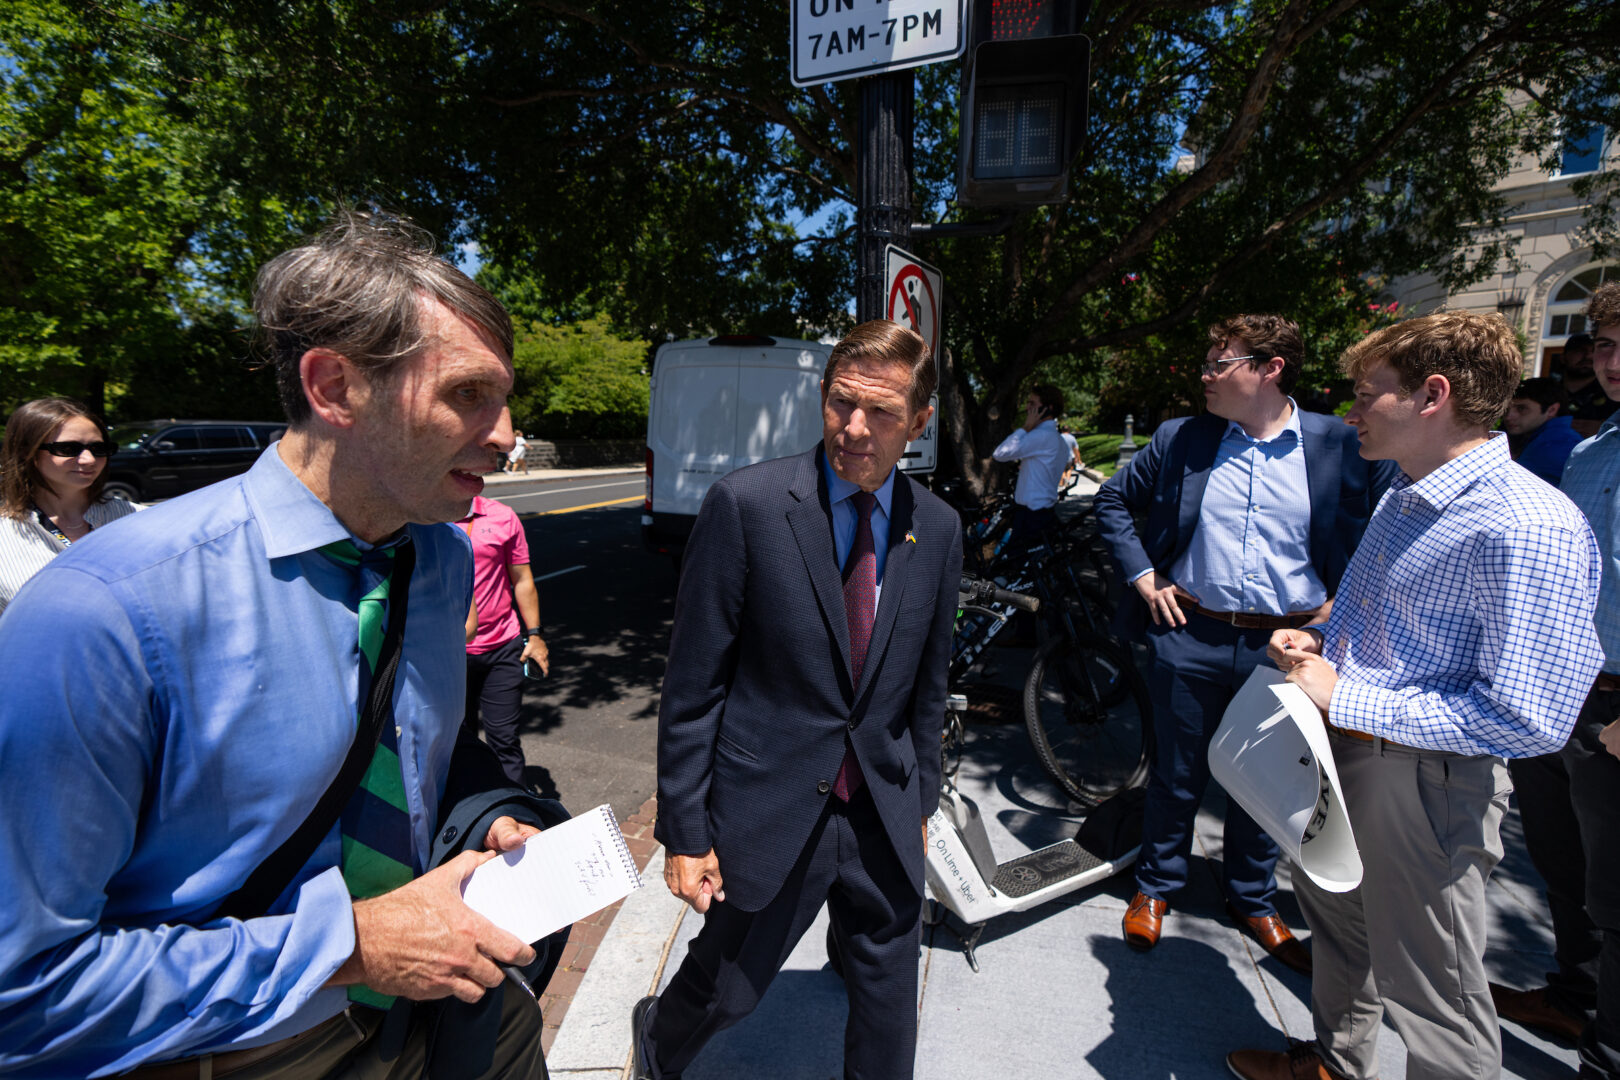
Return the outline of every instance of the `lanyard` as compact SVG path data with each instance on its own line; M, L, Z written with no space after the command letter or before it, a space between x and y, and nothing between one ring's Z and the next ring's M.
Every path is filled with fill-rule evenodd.
M42 509L35 505L33 508L40 525L55 537L64 547L69 546L73 543L65 534L45 513ZM86 519L86 534L94 529L91 523Z

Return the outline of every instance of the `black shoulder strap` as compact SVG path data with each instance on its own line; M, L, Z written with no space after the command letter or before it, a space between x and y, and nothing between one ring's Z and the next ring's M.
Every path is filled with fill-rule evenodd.
M415 562L415 545L408 541L398 547L391 581L388 619L377 668L350 750L338 773L302 825L250 874L246 882L221 904L214 917L252 918L263 914L308 861L338 819L369 766L385 723L391 719L393 691L401 655L410 581Z

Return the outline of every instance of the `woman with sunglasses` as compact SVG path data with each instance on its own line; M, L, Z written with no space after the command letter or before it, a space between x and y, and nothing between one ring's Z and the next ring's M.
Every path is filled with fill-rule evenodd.
M140 505L102 494L108 457L114 450L104 423L79 403L65 398L45 398L22 404L9 416L0 453L0 613L24 583L59 553L97 528L137 510Z

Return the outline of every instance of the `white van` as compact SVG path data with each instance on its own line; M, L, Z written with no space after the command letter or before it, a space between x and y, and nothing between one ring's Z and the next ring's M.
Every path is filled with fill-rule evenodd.
M690 532L705 493L717 478L745 465L806 451L820 442L822 434L819 384L832 344L790 339L735 335L670 343L658 348L652 372L646 455L646 491L642 516L643 537L650 550L678 555ZM937 411L921 438L909 445L900 467L913 474L933 472L937 455Z

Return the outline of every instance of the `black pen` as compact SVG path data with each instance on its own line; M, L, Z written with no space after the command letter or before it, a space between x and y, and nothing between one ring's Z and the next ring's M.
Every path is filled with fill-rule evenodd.
M529 999L533 1000L538 1008L540 1004L534 990L524 978L521 969L516 966L497 962L498 967L509 981L520 989Z

